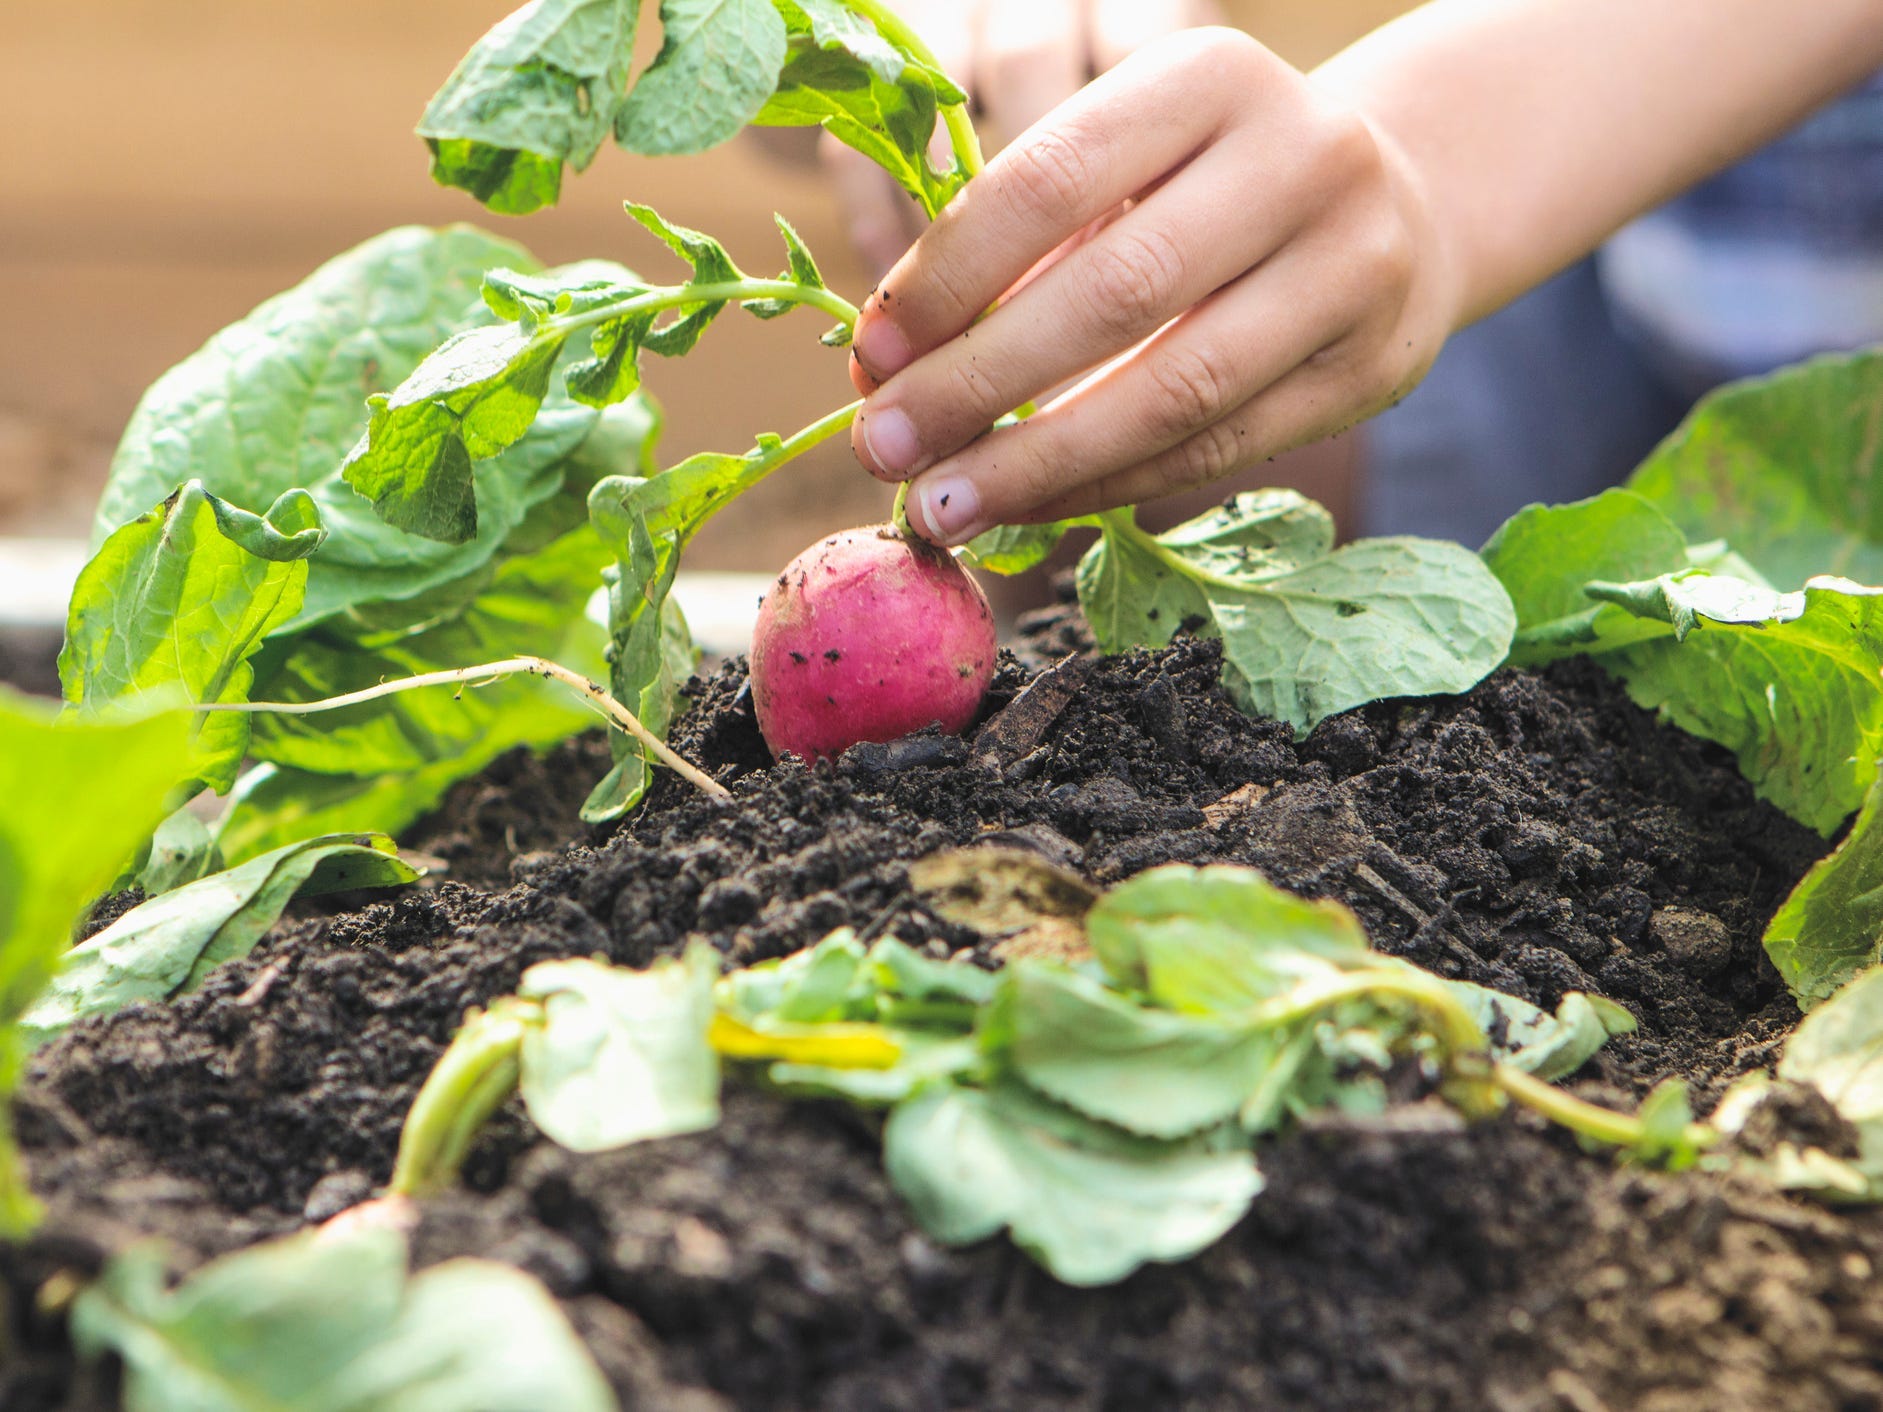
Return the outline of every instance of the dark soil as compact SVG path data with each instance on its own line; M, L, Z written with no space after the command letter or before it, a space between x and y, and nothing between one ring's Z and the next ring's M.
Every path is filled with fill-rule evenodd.
M1733 1075L1768 1062L1796 1015L1757 944L1765 920L1824 843L1753 799L1724 752L1659 728L1593 668L1499 674L1464 698L1382 704L1326 723L1306 740L1237 714L1217 690L1214 647L1187 643L1098 663L1057 708L1037 691L972 746L931 736L854 752L835 768L768 765L736 666L703 683L675 742L734 788L732 808L701 800L669 776L615 836L560 847L606 748L577 740L542 761L503 760L409 841L449 865L444 880L344 912L310 911L184 999L88 1024L35 1059L18 1118L50 1220L33 1245L0 1257L26 1350L0 1377L0 1408L110 1406L106 1387L73 1382L54 1313L34 1312L30 1293L57 1270L84 1272L137 1231L168 1235L179 1267L336 1211L387 1178L404 1110L466 1009L503 993L538 959L599 953L634 966L702 934L738 963L789 953L843 924L947 952L986 940L927 911L906 885L909 859L991 838L1031 848L1107 884L1164 861L1252 863L1286 886L1349 903L1382 949L1552 1006L1569 989L1598 991L1630 1007L1642 1028L1589 1066L1590 1095L1623 1102L1673 1072L1708 1096ZM541 1142L513 1106L473 1153L465 1189L427 1208L419 1259L478 1253L527 1267L561 1296L630 1409L1142 1408L1843 1409L1883 1407L1883 1218L1830 1213L1717 1178L1621 1169L1518 1117L1467 1130L1438 1107L1413 1103L1376 1122L1320 1124L1265 1146L1267 1189L1239 1228L1204 1256L1094 1292L1060 1288L1003 1242L945 1251L920 1236L881 1174L873 1118L734 1090L715 1132L583 1158ZM1028 676L1010 664L993 703L1004 707Z

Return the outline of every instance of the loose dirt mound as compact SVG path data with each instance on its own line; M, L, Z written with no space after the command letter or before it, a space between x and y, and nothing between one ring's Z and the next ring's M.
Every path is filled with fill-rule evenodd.
M791 952L844 924L948 952L982 940L930 914L906 885L910 858L992 836L1033 848L1106 884L1163 861L1252 863L1289 888L1346 900L1384 950L1551 1005L1568 989L1598 990L1633 1009L1643 1027L1590 1067L1596 1085L1621 1098L1675 1072L1706 1089L1768 1056L1795 1016L1757 944L1761 926L1823 843L1754 800L1723 752L1655 726L1592 668L1499 674L1464 698L1378 705L1325 724L1306 740L1236 713L1217 689L1215 648L1188 642L1098 663L1058 711L1016 706L982 748L920 736L816 771L767 764L736 666L705 682L675 741L734 786L729 809L692 796L671 778L615 837L555 851L606 751L587 740L464 786L413 845L450 861L452 882L347 910L302 916L187 999L86 1026L37 1058L19 1119L52 1220L39 1242L0 1261L20 1294L58 1265L81 1269L132 1230L170 1234L183 1265L335 1209L387 1178L404 1109L466 1009L505 992L538 959L591 953L638 965L701 933L740 963ZM566 1301L631 1408L902 1408L1834 1408L1883 1406L1880 1221L1828 1214L1704 1177L1628 1173L1513 1119L1468 1132L1423 1103L1367 1127L1324 1126L1267 1145L1268 1188L1233 1235L1199 1259L1096 1292L1060 1288L1003 1243L953 1253L921 1237L882 1178L869 1116L733 1091L718 1131L592 1158L554 1150L510 1110L474 1153L466 1190L434 1205L419 1238L423 1260L480 1252L531 1268ZM69 1386L55 1325L39 1324L0 1405L77 1407L103 1391ZM1027 679L1010 665L997 686L998 709Z

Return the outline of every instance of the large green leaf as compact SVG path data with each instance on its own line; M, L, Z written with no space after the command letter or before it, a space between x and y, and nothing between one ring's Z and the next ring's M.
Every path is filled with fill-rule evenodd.
M20 1022L27 1042L37 1046L57 1036L83 1018L112 1013L132 1003L162 1001L197 986L216 964L247 954L295 896L366 887L392 886L414 881L420 874L396 857L392 841L382 835L345 835L309 839L183 886L141 904L61 957L54 976Z
M8 801L0 814L0 1239L21 1235L36 1209L19 1171L11 1140L8 1101L17 1078L20 1051L16 1026L67 949L78 918L121 871L164 814L166 798L189 771L187 712L174 711L143 720L55 724L38 703L0 687L0 797Z
M388 1230L357 1230L344 1234L306 1233L248 1249L212 1262L172 1290L166 1288L161 1253L147 1245L121 1255L76 1300L72 1314L73 1339L86 1356L113 1350L124 1359L128 1412L508 1412L611 1412L616 1405L607 1385L553 1300L534 1279L510 1267L474 1260L449 1261L408 1279L404 1239Z
M1819 358L1763 378L1731 385L1703 399L1682 426L1648 457L1628 483L1630 489L1652 500L1693 540L1724 538L1779 588L1796 588L1812 575L1835 574L1872 584L1883 583L1883 349L1852 355Z
M1212 1244L1240 1218L1263 1184L1250 1152L1240 1145L1216 1148L1205 1142L1163 1143L1130 1137L1006 1084L983 1090L937 1084L896 1108L886 1126L884 1161L890 1177L928 1233L945 1244L969 1244L1008 1228L1014 1240L1061 1280L1078 1286L1119 1281L1146 1262L1181 1260Z
M938 172L927 154L941 104L964 101L962 93L950 80L882 39L871 23L836 0L776 0L786 26L788 51L774 91L752 121L763 126L821 126L846 144L873 160L918 201L932 219L965 182L965 174L952 167Z
M326 834L375 831L397 834L428 811L459 780L479 772L502 751L481 744L465 755L404 774L324 774L262 765L247 772L232 791L228 808L216 831L217 842L225 858L238 863L310 837Z
M1085 1115L1151 1138L1179 1138L1234 1119L1284 1047L1287 1035L1211 1016L1174 1013L1138 1004L1095 979L1061 967L1022 961L1009 967L982 1031L983 1043L1031 1087Z
M564 162L584 170L613 129L615 112L625 94L641 0L536 0L496 24L468 53L426 109L416 129L432 149L435 180L468 191L494 211L521 215L557 201Z
M1859 971L1883 961L1883 805L1882 774L1873 783L1850 833L1833 853L1818 862L1795 887L1767 926L1763 940L1768 955L1800 1004L1808 1008L1824 1000Z
M585 524L534 553L502 563L467 608L437 624L400 635L353 631L353 620L326 624L299 638L262 684L270 699L294 702L321 700L404 677L533 654L598 677L603 669L603 630L583 616L608 556ZM445 686L405 692L361 705L309 716L265 714L257 718L251 750L256 757L290 769L329 774L409 773L480 750L549 745L596 719L592 711L559 686L523 675L464 690Z
M287 490L264 516L254 515L207 493L200 481L190 480L155 509L112 533L82 571L74 587L59 670L73 714L90 719L156 693L197 703L246 701L253 674L250 659L266 637L300 612L308 570L306 560L325 538L310 496ZM193 779L221 793L232 785L249 739L249 718L243 713L209 713L196 718Z
M1534 666L1593 650L1598 641L1607 646L1625 646L1630 630L1621 615L1589 596L1589 582L1642 580L1689 566L1687 538L1659 507L1627 490L1613 489L1586 500L1563 505L1525 507L1509 519L1482 549L1482 557L1510 594L1519 622L1510 657L1513 665ZM1634 632L1644 638L1665 636L1664 628L1641 622Z
M719 1060L708 1040L719 961L711 946L691 946L682 960L662 960L646 971L625 971L582 959L542 963L526 971L517 994L542 1004L542 1019L525 1030L521 1053L521 1091L533 1121L552 1139L576 1151L599 1151L635 1141L710 1128L719 1120Z
M1487 543L1484 558L1518 603L1519 628L1512 660L1531 666L1576 653L1591 654L1624 681L1632 698L1680 727L1729 747L1760 794L1801 821L1827 833L1863 802L1883 750L1883 599L1878 590L1832 577L1812 578L1801 591L1778 593L1718 546L1690 546L1664 510L1628 490L1612 490L1587 501L1522 510Z
M1224 685L1244 710L1290 722L1303 731L1330 715L1378 699L1464 692L1505 660L1514 627L1514 615L1500 587L1472 552L1446 541L1394 538L1357 541L1291 573L1266 578L1246 592L1209 592L1210 607L1224 642Z
M1642 623L1664 624L1670 636L1603 654L1602 661L1625 680L1631 698L1688 731L1727 746L1762 797L1827 835L1863 802L1883 754L1883 591L1829 578L1809 581L1803 591L1784 594L1728 577L1697 573L1596 590Z
M660 0L663 45L652 65L643 73L615 116L615 137L628 150L653 155L677 155L698 152L730 139L752 120L776 86L785 51L785 27L771 0Z
M476 297L484 274L491 267L537 268L526 250L472 228L457 226L436 230L409 227L390 231L344 253L222 332L151 386L126 429L93 525L96 542L196 478L215 496L241 506L264 507L297 486L312 493L330 537L312 564L299 626L367 602L415 596L462 577L488 561L532 508L562 489L562 464L587 438L597 415L557 392L522 443L478 469L479 534L471 543L451 547L392 529L339 476L340 465L367 425L366 398L395 388L450 333L490 318Z
M427 108L418 128L432 150L434 178L468 191L494 210L518 215L556 202L565 164L583 170L609 132L627 149L652 154L693 153L729 139L747 125L820 125L877 162L934 215L966 180L955 164L938 172L926 158L940 104L965 102L962 90L840 0L662 0L663 44L654 62L629 84L640 0L534 0L490 30L471 50Z
M1508 595L1475 555L1452 543L1404 538L1362 540L1336 549L1327 512L1293 492L1272 490L1243 495L1178 529L1153 537L1136 528L1128 511L1099 516L1103 536L1082 559L1077 576L1081 604L1103 650L1162 645L1183 626L1224 639L1224 684L1243 709L1290 722L1303 732L1328 715L1381 698L1466 691L1506 657L1515 623Z

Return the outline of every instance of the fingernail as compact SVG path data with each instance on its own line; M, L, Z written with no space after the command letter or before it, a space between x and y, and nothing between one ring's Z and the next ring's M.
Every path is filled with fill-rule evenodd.
M886 408L880 411L868 412L859 419L865 448L872 462L881 473L900 479L910 477L928 464L914 425L906 414L895 408Z
M944 476L923 481L915 487L919 507L926 523L937 537L951 545L966 541L978 527L980 500L973 483L964 477Z
M906 337L885 314L860 319L855 333L854 352L867 371L879 381L885 380L904 368L913 360L913 350Z

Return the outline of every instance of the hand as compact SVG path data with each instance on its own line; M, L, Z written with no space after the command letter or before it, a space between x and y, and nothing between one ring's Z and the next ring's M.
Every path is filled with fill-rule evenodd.
M982 137L991 150L1011 140L1090 80L1148 42L1188 27L1220 23L1216 0L943 0L898 0L897 12L922 36L949 75L969 91ZM852 243L874 277L886 272L927 226L922 211L872 161L824 133L816 149L842 202ZM950 159L945 135L938 126L934 155L942 163Z
M960 544L990 526L1088 513L1196 487L1349 425L1403 395L1429 365L1453 323L1457 300L1435 225L1404 157L1359 114L1239 32L1199 29L1157 42L1100 77L991 161L877 287L858 322L851 376L867 399L852 432L857 457L879 479L913 480L907 509L913 528L940 544ZM996 417L1084 373L1089 376L1023 423L988 431Z

